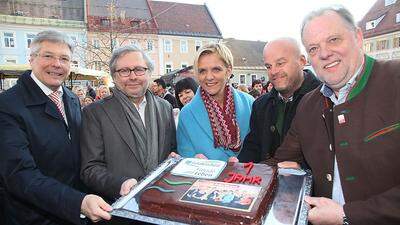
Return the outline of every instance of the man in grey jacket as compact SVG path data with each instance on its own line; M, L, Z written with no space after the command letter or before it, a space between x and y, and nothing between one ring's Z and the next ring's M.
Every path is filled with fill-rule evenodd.
M148 90L150 75L154 67L147 55L135 46L124 46L114 51L110 61L110 72L115 83L112 95L83 109L83 120L81 141L82 161L81 178L87 186L101 195L111 200L128 193L131 188L168 156L170 152L176 149L175 127L171 105L167 101L155 96Z

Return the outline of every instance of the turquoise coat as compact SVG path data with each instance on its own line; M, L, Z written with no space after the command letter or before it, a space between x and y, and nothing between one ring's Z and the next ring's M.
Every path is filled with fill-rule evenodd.
M214 146L214 140L211 126L205 106L198 89L192 100L189 104L182 108L179 118L177 133L177 148L180 155L184 157L193 157L197 154L204 154L209 159L214 159L228 161L229 157L233 156L237 157L239 151L235 153L231 150L220 147L216 148ZM233 92L236 115L240 130L240 139L243 144L244 137L250 132L249 123L254 98L248 94L234 89Z

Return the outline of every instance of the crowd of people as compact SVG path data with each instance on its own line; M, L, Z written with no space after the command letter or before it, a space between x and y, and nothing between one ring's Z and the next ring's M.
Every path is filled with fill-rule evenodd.
M53 31L40 32L31 43L30 63L32 68L21 76L15 86L0 95L0 180L0 224L85 224L87 220L109 224L129 224L127 220L111 217L111 204L116 198L128 194L132 187L168 157L193 157L226 161L263 163L284 168L309 169L313 172L313 194L304 199L310 206L308 221L312 224L346 225L400 224L400 163L397 154L400 147L400 91L400 61L377 61L365 54L362 48L363 37L350 12L342 7L335 6L314 10L306 16L301 27L302 43L315 73L304 69L307 60L295 38L284 37L269 41L265 46L262 54L269 81L265 86L259 81L254 81L248 95L246 88L238 89L229 84L233 67L233 56L228 47L221 43L206 44L199 49L194 60L195 79L186 78L176 82L174 95L167 90L165 82L161 79L153 81L149 78L155 67L145 52L135 46L123 46L114 51L110 60L110 72L115 84L114 88L99 87L96 94L92 87L75 87L73 92L61 85L69 73L73 46L64 34Z

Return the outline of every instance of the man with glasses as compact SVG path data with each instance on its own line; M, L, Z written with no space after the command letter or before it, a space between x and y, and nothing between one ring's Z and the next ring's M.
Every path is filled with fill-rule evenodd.
M114 51L109 64L111 74L115 84L112 95L88 106L83 109L83 120L81 146L82 158L81 178L90 188L108 199L112 200L128 193L137 182L151 171L161 162L166 159L171 151L176 149L175 128L171 105L166 101L153 95L148 89L150 76L154 67L148 56L141 50L135 46L124 46Z
M30 48L30 63L32 70L26 71L19 79L15 86L0 95L0 159L0 182L4 187L4 198L1 202L5 211L0 223L16 225L17 224L81 224L85 223L84 215L95 221L112 218L108 212L113 208L97 195L88 195L81 192L83 186L79 178L80 153L79 146L79 131L81 120L79 100L72 92L61 85L70 72L70 63L73 49L67 37L59 32L51 31L45 31L39 33L32 42Z

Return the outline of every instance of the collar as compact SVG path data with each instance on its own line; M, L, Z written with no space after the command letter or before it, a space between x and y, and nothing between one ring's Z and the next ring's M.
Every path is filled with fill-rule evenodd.
M132 98L133 97L128 97L128 98L133 104L136 108L138 110L146 106L147 102L146 93L143 97L142 101L138 104L138 106L135 104Z
M31 75L31 77L33 80L39 87L44 93L47 96L54 92L54 91L49 88L38 79L33 72L32 70ZM59 96L62 96L63 94L63 90L61 86L60 86L57 91L59 92Z
M169 91L166 90L163 95L163 97L164 99L166 95L170 94Z
M286 103L289 102L293 101L293 95L288 98L283 97L280 92L278 92L278 96L282 101Z
M341 94L348 94L353 86L354 86L356 79L361 73L361 71L364 65L364 59L362 63L353 75L342 88L339 89L339 95ZM324 83L323 84L320 90L320 91L325 97L332 98L336 98L334 91L329 86ZM339 98L340 96L338 96L338 97Z

